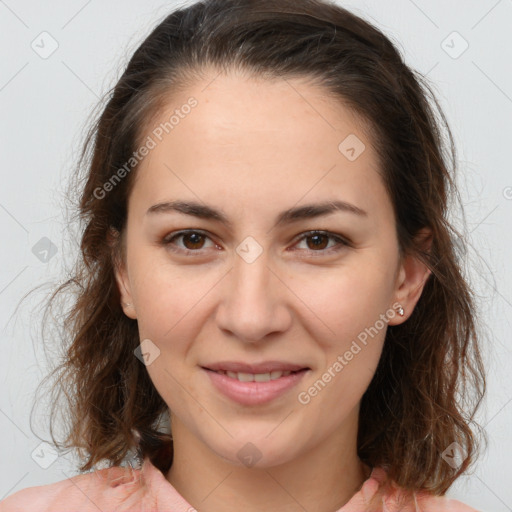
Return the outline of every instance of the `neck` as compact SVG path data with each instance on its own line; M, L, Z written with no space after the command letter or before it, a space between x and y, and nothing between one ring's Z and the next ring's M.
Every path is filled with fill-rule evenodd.
M173 419L172 430L174 445L173 463L165 477L183 497L195 508L204 512L232 512L242 509L246 512L267 511L303 512L308 509L323 512L335 512L349 501L369 476L371 469L360 461L356 453L357 430L357 409L339 430L296 458L278 465L260 468L235 465L215 453L192 433L177 418Z

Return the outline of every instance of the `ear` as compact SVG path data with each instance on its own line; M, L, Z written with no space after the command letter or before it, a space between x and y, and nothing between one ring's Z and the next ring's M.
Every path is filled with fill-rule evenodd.
M389 322L389 325L397 325L406 321L411 315L423 291L425 285L431 273L430 269L421 261L417 255L409 254L404 256L398 269L395 290L395 308L397 303L401 305L404 311L404 316L395 315ZM430 229L423 229L418 233L415 245L425 252L429 252L432 244L432 234Z
M136 319L137 317L133 302L125 260L123 256L124 252L122 246L124 242L119 234L118 230L111 229L107 234L108 243L111 248L112 259L114 272L117 285L120 295L121 304L120 305L126 316L132 319Z

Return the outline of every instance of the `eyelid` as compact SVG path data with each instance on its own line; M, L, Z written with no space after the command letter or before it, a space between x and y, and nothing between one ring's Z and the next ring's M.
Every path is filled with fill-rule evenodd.
M292 247L290 250L294 252L296 251L304 253L307 253L306 259L311 258L320 258L335 255L348 248L353 247L352 243L345 237L339 234L324 230L309 230L298 235L294 240L294 246L311 236L318 235L323 235L335 241L335 245L329 248L320 250L303 249L299 249Z
M190 254L202 255L204 250L204 249L193 250L180 248L176 248L172 247L172 240L186 235L194 233L199 234L209 239L216 245L217 245L213 239L209 232L201 229L195 229L191 228L189 229L181 230L174 232L170 233L164 237L161 241L161 243L164 247L168 247L173 252L187 255Z
M352 244L348 238L340 234L335 233L327 230L313 229L314 230L309 230L301 233L293 240L298 242L308 237L316 235L323 235L330 238L335 240L344 245L351 246ZM325 251L311 251L314 252L326 252Z

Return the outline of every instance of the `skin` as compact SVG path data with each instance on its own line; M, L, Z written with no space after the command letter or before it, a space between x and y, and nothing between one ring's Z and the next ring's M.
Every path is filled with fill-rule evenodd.
M408 320L430 271L411 255L400 261L393 208L379 173L379 163L361 118L317 86L300 79L259 80L235 72L223 76L212 71L205 80L192 85L185 94L168 98L168 108L155 119L154 126L164 121L192 95L199 103L141 162L129 200L127 228L123 234L126 252L115 273L126 315L138 321L141 340L149 339L161 352L146 368L156 388L169 407L176 456L166 478L190 504L203 512L258 511L335 511L347 502L371 473L356 455L359 403L374 374L381 354L386 328L380 330L307 405L298 402L298 393L309 389L361 334L399 301L406 313L403 317L393 314L389 326ZM254 362L284 360L311 368L297 387L263 406L241 406L218 392L200 366L223 360ZM346 201L368 212L365 216L342 212L275 226L275 217L287 208L334 199ZM175 212L147 214L149 206L176 199L200 201L223 211L233 227ZM355 134L367 146L357 159L350 161L337 147L349 134ZM235 250L250 235L263 250L256 260L248 264ZM236 453L250 441L261 457L252 468L243 464ZM177 237L170 247L161 242L168 235L186 229L202 230L206 237ZM339 245L334 238L305 236L309 230L324 230L348 239L350 245ZM198 255L183 255L169 249L196 251Z

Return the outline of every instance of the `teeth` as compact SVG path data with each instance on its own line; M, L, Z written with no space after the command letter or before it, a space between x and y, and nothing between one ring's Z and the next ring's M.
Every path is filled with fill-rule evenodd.
M267 382L271 380L275 380L284 376L287 376L291 374L291 371L275 371L268 373L255 374L239 372L225 371L220 370L216 373L228 375L228 377L236 379L242 382Z

